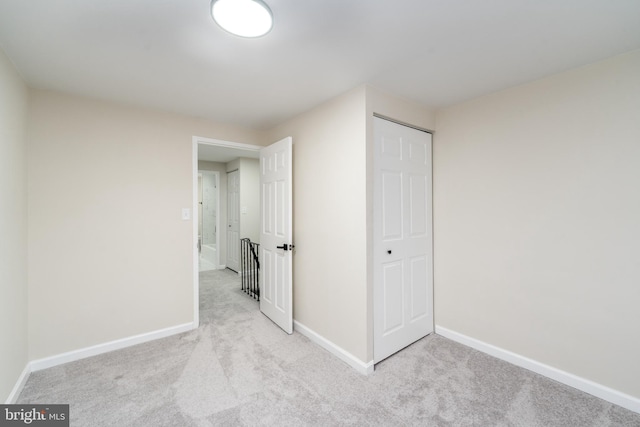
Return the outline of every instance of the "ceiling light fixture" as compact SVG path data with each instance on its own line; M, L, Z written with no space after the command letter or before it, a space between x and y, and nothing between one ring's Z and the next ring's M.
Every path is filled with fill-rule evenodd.
M214 20L221 28L230 33L238 36L251 38L263 36L269 32L273 25L273 17L270 9L267 4L260 0L211 0L211 14Z

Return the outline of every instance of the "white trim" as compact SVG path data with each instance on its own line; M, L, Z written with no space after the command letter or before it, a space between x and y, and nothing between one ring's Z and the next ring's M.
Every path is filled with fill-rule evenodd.
M199 262L198 239L199 210L198 207L198 139L194 136L192 139L192 210L193 213L192 218L193 223L192 226L192 252L193 264L192 269L193 273L193 323L197 329L199 325ZM221 249L218 245L218 251Z
M228 141L197 136L193 136L192 141L197 144L211 145L216 146L236 149L241 150L254 151L258 151L265 147L257 145L242 143Z
M431 134L435 134L435 130L432 130L402 121L379 113L373 112L372 116L377 118L392 122L402 126L407 127L423 132Z
M540 362L487 343L440 326L436 325L435 330L437 334L500 359L529 370L602 399L640 414L640 399L592 381L542 363Z
M11 392L7 398L4 404L14 404L22 391L32 371L29 362L25 367L18 379Z
M194 328L198 327L200 323L199 314L199 265L198 242L198 186L198 144L210 145L248 151L258 151L264 147L256 145L240 143L197 136L192 136L192 209L193 213L192 217L193 225L192 237L193 263L192 269L193 273L193 322ZM219 236L220 228L219 226L217 239L218 257L221 249L219 242ZM219 265L217 269L225 269L227 265Z
M374 363L372 361L365 363L334 343L328 340L294 319L294 330L309 338L313 342L328 351L341 360L362 374L367 375L373 372L374 368Z
M30 362L30 370L33 372L67 363L116 350L181 333L189 331L196 328L193 323L186 323L184 324L175 326L147 333L137 335L92 346L36 360Z

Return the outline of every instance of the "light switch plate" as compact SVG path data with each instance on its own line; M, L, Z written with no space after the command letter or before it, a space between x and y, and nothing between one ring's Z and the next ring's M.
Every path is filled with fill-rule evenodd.
M190 220L191 218L191 213L189 208L182 208L182 220Z

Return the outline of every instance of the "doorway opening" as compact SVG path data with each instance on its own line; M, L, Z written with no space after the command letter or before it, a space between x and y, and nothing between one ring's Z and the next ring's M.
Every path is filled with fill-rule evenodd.
M192 140L193 204L193 284L194 324L197 328L200 323L200 272L215 269L226 269L230 247L239 249L239 242L229 245L229 219L227 193L228 173L244 168L248 170L255 167L255 172L257 176L261 146L226 141L194 136ZM253 237L259 228L259 187L257 185L253 194L246 194L247 202L242 206L238 205L239 213L243 220L251 218L252 226L246 225L246 230L238 232L238 239L241 233L247 232ZM212 194L208 201L204 191L208 188ZM212 191L210 186L215 186Z

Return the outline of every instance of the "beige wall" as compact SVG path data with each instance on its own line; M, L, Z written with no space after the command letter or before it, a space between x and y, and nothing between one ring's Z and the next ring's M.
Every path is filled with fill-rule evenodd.
M294 319L363 361L367 361L367 338L366 213L367 209L366 190L366 127L364 86L351 91L287 122L268 133L267 140L273 142L288 136L293 136L293 167L294 241L296 248L294 254Z
M638 336L640 321L640 98L640 52L635 52L449 108L437 114L434 157L435 298L436 324L640 398L640 342Z
M373 169L373 146L374 142L373 125L374 114L382 116L406 124L418 127L427 130L433 130L435 126L435 111L410 101L391 96L375 88L366 86L367 155L366 159L367 165L367 183L366 192L368 201L366 218L367 226L367 299L368 314L367 337L368 342L366 362L373 360L373 321L374 317L373 308Z
M0 402L4 402L9 396L28 360L27 321L27 195L26 133L27 121L28 89L5 54L0 49L0 350Z
M181 208L192 208L192 135L249 143L255 143L258 136L252 132L177 115L42 91L31 91L28 158L29 288L29 358L36 359L193 321L193 222L181 220Z

